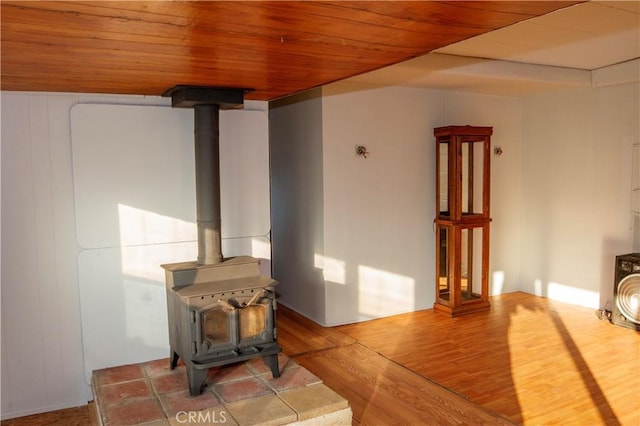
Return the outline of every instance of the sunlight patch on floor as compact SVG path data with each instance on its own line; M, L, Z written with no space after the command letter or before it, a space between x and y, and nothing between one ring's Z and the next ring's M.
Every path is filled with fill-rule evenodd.
M538 420L542 419L563 423L570 419L554 418L554 407L563 408L566 414L566 406L580 406L587 401L591 404L589 393L565 343L566 335L563 339L562 331L558 330L549 311L540 309L532 310L519 305L515 312L511 314L509 332L509 346L511 350L511 368L513 384L516 392L524 423L534 418ZM545 355L551 351L556 355L552 364ZM593 421L597 423L601 421L598 413L594 412ZM557 355L564 354L559 361ZM548 330L555 330L551 334ZM585 413L581 413L584 420Z

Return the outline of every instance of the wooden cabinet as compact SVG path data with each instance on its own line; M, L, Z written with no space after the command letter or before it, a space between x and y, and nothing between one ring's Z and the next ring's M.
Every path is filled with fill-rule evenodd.
M488 292L489 272L490 204L490 141L492 133L492 127L454 126L434 128L436 144L436 215L435 219L436 243L436 299L434 309L453 316L489 309Z

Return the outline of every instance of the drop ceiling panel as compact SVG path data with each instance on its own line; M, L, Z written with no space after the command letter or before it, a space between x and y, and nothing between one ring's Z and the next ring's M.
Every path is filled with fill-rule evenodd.
M455 55L487 58L536 64L591 70L632 59L640 56L640 14L635 10L639 2L628 2L637 5L624 8L613 7L607 3L587 3L554 12L438 49L436 52ZM610 2L618 5L625 2Z
M549 65L587 70L592 70L626 61L630 58L637 58L640 44L637 38L634 40L629 37L633 35L628 31L609 35L595 35L591 37L571 40L544 48L540 48L512 56L509 60L528 63Z
M449 55L433 53L390 67L355 77L348 80L353 83L372 85L397 85L409 87L437 88L511 96L521 96L541 92L591 86L591 72L584 70L554 67Z
M599 3L589 2L576 7L572 7L556 11L540 17L534 20L521 23L524 24L530 22L540 26L545 26L551 28L565 29L596 34L606 34L619 31L621 29L637 28L640 17L637 12L610 6L608 2L604 3Z
M592 3L614 8L620 9L640 14L640 1L636 0L630 0L616 1L604 0L600 1L594 0Z

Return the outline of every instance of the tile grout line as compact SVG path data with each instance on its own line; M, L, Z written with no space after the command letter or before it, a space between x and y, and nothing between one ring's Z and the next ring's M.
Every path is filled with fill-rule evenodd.
M152 397L160 407L161 410L168 422L169 416L168 409L165 407L160 398L160 394L157 390L153 381L149 375L147 368L148 362L142 362L141 366L147 385L151 391Z
M230 408L234 403L262 397L273 397L289 410L292 422L300 421L302 413L297 411L295 407L282 398L283 394L293 390L306 388L312 385L324 385L323 380L316 376L284 353L280 364L281 372L280 377L288 373L291 380L287 379L279 384L270 378L273 373L268 369L259 364L248 362L241 363L241 367L246 371L238 377L232 374L218 382L211 379L206 382L207 389L203 389L203 393L208 393L219 403L218 408L224 410L238 425L243 426L233 415ZM189 391L182 388L173 391L175 383L167 387L167 392L161 394L159 386L164 387L164 382L158 379L167 378L176 375L186 374L186 371L167 370L166 366L150 361L136 364L140 370L142 374L133 379L129 376L123 376L124 380L111 383L108 375L92 377L92 387L99 426L109 426L114 419L108 417L107 406L130 402L134 404L138 400L152 402L159 410L158 414L162 416L164 421L170 422L173 406L168 396ZM235 401L226 402L216 384L236 383L243 380L254 380L262 386L267 393L263 395L257 395ZM148 396L122 399L109 404L105 404L105 387L120 385L143 381L148 391ZM313 384L306 378L298 382L297 377L303 370L313 376ZM201 411L215 409L216 406L196 410Z

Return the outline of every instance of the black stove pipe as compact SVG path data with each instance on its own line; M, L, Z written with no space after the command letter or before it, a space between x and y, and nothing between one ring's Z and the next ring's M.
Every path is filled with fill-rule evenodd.
M195 149L195 171L196 209L198 248L198 255L197 262L204 265L219 264L223 259L221 244L220 174L219 141L219 105L196 105L194 109L195 125L194 131Z
M196 198L196 211L198 250L197 264L210 265L221 263L223 259L221 244L220 173L219 138L219 110L242 108L244 100L244 94L248 89L206 87L198 86L178 85L162 94L172 98L172 107L194 108L195 170Z

